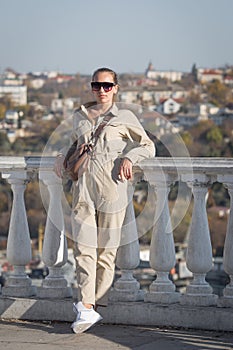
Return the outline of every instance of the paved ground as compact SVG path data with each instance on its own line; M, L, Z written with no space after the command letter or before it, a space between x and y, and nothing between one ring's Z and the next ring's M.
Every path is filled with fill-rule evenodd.
M0 350L53 350L57 349L68 350L115 350L127 349L144 350L196 350L225 349L223 350L233 349L233 333L221 332L201 331L174 329L135 326L103 325L99 324L89 330L85 333L79 335L73 334L70 328L70 323L47 322L43 323L35 322L1 320L0 323Z

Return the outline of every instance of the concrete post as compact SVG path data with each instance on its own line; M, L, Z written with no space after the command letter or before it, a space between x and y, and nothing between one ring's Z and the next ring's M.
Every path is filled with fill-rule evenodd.
M190 183L188 176L183 176L187 181L189 186L192 188L194 199L194 204L187 251L186 259L188 268L193 274L193 280L187 288L185 293L181 299L181 304L186 305L205 306L216 305L218 297L211 292L213 292L211 287L205 280L206 273L212 269L212 251L206 207L206 196L210 180L205 174L197 174L194 182L192 179Z
M64 276L61 268L67 262L67 242L65 234L64 220L61 200L62 190L62 180L56 176L54 172L48 171L41 171L40 178L47 187L49 192L49 204L47 216L42 254L42 260L49 269L49 275L43 280L41 288L38 288L38 292L37 294L39 298L62 298L71 296L72 294L71 288L67 286L67 282Z
M7 258L9 262L14 267L14 271L11 276L7 279L6 284L2 289L2 296L26 297L33 296L36 292L36 288L32 286L32 282L25 272L25 266L31 261L31 244L24 199L24 193L26 186L26 184L29 180L28 175L26 171L14 171L6 173L2 173L2 177L6 179L11 185L13 193L13 201L10 222L9 232L7 244Z
M140 260L139 256L140 251L138 239L136 223L134 219L135 216L132 201L127 208L125 221L123 226L121 243L119 248L118 248L116 264L119 269L121 269L121 277L114 283L114 287L110 294L109 299L113 301L132 301L143 300L144 296L144 292L140 290L140 286L139 282L135 279L133 275L133 271L139 264Z
M153 281L149 288L149 292L145 296L145 302L165 303L169 304L178 302L181 294L175 291L176 288L174 284L169 278L170 271L175 265L175 251L173 235L168 204L168 176L154 175L150 182L150 184L154 186L156 194L156 207L155 222L152 234L150 249L150 265L155 270L157 277L155 281Z
M233 180L232 176L219 176L219 181L225 183L229 193L230 197L230 212L228 222L226 235L224 247L223 262L224 269L226 273L230 276L230 282L225 288L223 291L223 297L220 298L218 305L222 307L233 307Z

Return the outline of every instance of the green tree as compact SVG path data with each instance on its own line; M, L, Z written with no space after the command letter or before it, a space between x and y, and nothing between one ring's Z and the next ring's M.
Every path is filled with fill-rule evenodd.
M207 85L207 93L209 97L209 101L215 105L219 107L221 107L225 106L231 97L232 94L230 88L220 82L221 81L216 80Z
M5 132L0 132L0 151L2 155L5 155L10 152L11 148L11 145L7 136Z
M185 131L181 134L181 136L186 146L191 146L193 143L193 138L191 134L189 133L191 132Z
M223 140L223 136L221 130L220 131L219 127L215 126L211 128L207 133L206 137L207 141L214 144L218 146L221 145L221 144Z

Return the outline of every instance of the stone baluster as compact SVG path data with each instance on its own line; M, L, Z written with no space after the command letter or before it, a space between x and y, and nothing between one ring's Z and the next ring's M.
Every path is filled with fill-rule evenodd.
M230 279L230 283L224 288L223 292L223 296L219 300L219 306L226 307L233 307L233 180L232 176L226 175L224 176L219 176L218 178L219 182L223 182L227 186L230 197L230 212L228 222L226 235L224 247L223 262L224 269L227 274L229 275Z
M168 202L168 191L169 193L168 183L170 183L168 175L154 174L150 180L149 176L149 183L154 187L156 194L156 209L155 218L150 247L150 265L155 271L157 276L150 286L149 291L145 296L145 302L164 303L169 304L178 302L181 294L175 291L176 288L174 284L169 278L170 271L175 265L175 251L173 235Z
M183 178L188 184L192 188L194 200L194 204L187 251L186 260L188 269L193 273L193 280L187 287L186 292L183 296L182 294L181 303L183 305L208 306L217 304L217 295L212 294L213 291L211 286L207 283L205 279L207 272L211 270L213 264L212 259L212 249L207 215L206 206L206 198L208 187L210 183L209 177L203 174L197 174L195 177L195 182L189 175L184 175Z
M113 301L132 301L143 300L144 296L144 292L140 288L140 283L134 278L133 273L134 269L139 265L140 259L140 251L137 231L136 222L131 220L134 218L134 211L132 203L127 208L126 216L122 232L122 238L120 247L118 249L117 256L116 265L121 271L121 277L114 283L114 287L110 294L109 299Z
M7 258L10 264L12 264L14 269L13 272L7 280L5 285L2 289L2 295L14 297L28 297L33 295L37 292L35 286L32 286L32 281L25 272L25 266L31 261L31 244L24 199L24 193L29 177L26 171L14 171L7 173L3 173L2 177L6 179L11 185L13 193L13 201L11 213L7 247Z
M60 298L72 296L72 291L70 287L67 286L67 281L64 277L62 267L67 261L68 254L67 249L67 242L65 234L64 220L61 200L62 196L62 180L56 176L54 172L48 171L40 171L40 178L47 187L49 192L49 205L47 215L42 254L42 260L49 270L48 276L43 280L41 288L38 288L38 297L43 298Z

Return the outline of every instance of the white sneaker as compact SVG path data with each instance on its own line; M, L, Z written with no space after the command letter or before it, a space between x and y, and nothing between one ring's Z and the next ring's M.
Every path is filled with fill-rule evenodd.
M71 329L72 327L74 333L81 333L85 331L95 324L103 319L100 314L97 313L93 308L89 309L85 307L82 303L83 302L79 302L76 306L75 303L73 309L77 314L76 321L72 322Z

